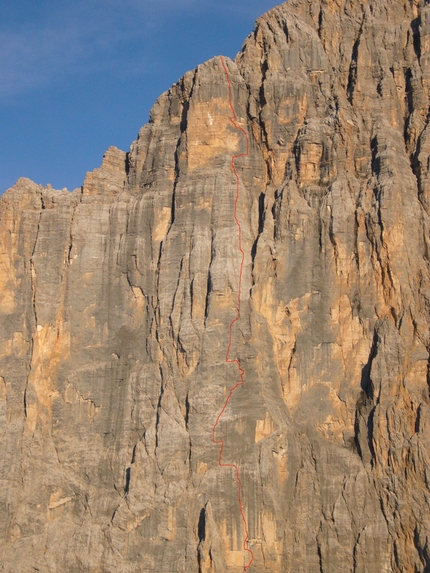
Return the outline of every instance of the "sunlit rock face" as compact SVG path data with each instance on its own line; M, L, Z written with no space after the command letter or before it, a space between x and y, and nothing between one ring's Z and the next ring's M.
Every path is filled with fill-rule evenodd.
M428 125L430 73L430 6L423 0L290 0L261 17L234 62L216 57L189 73L159 98L128 154L110 147L100 168L88 174L82 188L69 194L22 179L0 199L0 568L3 573L241 573L413 573L430 571L429 230L430 188L430 129ZM215 432L225 443L222 462L239 466L242 505L249 536L246 544L234 468L219 465L219 446L212 442L212 430L231 388L240 380L236 363L225 362L230 325L237 315L240 296L240 319L233 324L230 356L245 370L244 383L235 390ZM234 218L236 184L233 163L239 179L237 207L244 257L240 284L239 227ZM232 124L228 80L236 119Z

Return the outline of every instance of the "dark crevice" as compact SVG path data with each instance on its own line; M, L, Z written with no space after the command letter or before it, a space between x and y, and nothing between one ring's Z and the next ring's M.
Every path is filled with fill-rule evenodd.
M206 327L206 322L208 318L209 314L210 296L213 287L211 277L211 266L215 255L214 246L214 233L212 230L211 239L211 257L207 273L206 292L205 304L204 319L204 324Z
M134 464L135 463L136 451L136 446L137 448L136 443L133 448L132 455L131 464Z
M264 61L261 66L261 75L262 79L259 91L259 102L260 110L261 110L267 105L267 101L265 96L264 83L266 79L266 75L268 70L268 65L267 60L264 60ZM264 125L264 123L261 118L261 113L260 116L260 124L262 127L264 132L265 132Z
M188 395L187 393L185 400L185 425L188 432L189 428L189 421L190 409L190 405L188 397Z
M375 407L373 407L370 413L368 418L367 425L368 435L367 433L368 441L368 446L372 457L374 460L376 455L375 452L373 443L374 425L374 418L376 409L376 405Z
M73 226L75 219L76 213L79 203L75 203L72 211L69 228L69 244L66 262L66 266L69 267L72 260L73 242ZM66 272L66 268L65 268L63 273L62 282L64 281L64 277Z
M128 179L131 167L130 152L126 152L125 161L125 168L126 178L128 182Z
M320 543L317 544L317 549L319 561L319 573L324 573L323 562L321 547Z
M271 161L273 153L269 144L269 138L264 119L262 116L262 111L268 103L265 94L265 88L264 86L269 68L267 57L268 53L267 46L263 46L264 59L260 66L261 74L261 83L258 94L258 104L259 108L258 121L258 125L261 135L261 142L264 148L263 155L266 164L267 174L267 180L272 181L272 161Z
M206 538L206 508L202 508L199 515L199 519L198 524L197 531L199 543L197 550L198 573L203 573L202 550L202 546ZM212 557L209 550L209 555L212 562Z
M405 96L407 104L407 116L404 122L404 141L406 150L409 154L410 163L411 169L417 181L418 190L419 196L421 187L420 182L420 168L418 160L419 149L420 143L420 139L417 140L417 148L414 153L410 146L410 134L409 132L411 116L414 110L413 99L413 92L412 81L413 77L411 68L407 68L405 72Z
M292 147L292 154L294 158L295 163L295 167L297 175L297 179L300 179L300 155L301 157L300 140L302 135L305 131L305 127L303 126L298 132L295 140Z
M347 88L346 93L348 101L352 105L353 101L353 97L357 80L358 62L358 54L362 33L363 32L364 18L363 19L357 37L353 45L351 56L351 61L349 69L348 78Z
M318 238L319 250L321 254L323 251L323 236L322 238L323 232L323 225L321 215L319 215L318 218Z
M418 59L418 62L420 62L421 56L421 43L420 32L419 30L421 22L421 18L419 17L414 19L411 23L411 27L413 38L413 45L415 53Z
M207 287L206 294L205 307L204 316L205 324L208 317L209 313L210 295L212 291L212 285L210 269L208 270L207 281Z
M357 63L358 51L360 40L359 37L355 42L353 47L350 66L349 68L347 90L347 99L352 106L353 100L353 96L357 79Z
M419 196L420 200L423 192L421 180L421 167L418 158L420 151L420 141L418 141L417 148L416 152L410 156L410 161L411 169L416 179L417 183L418 196Z
M190 105L190 100L188 99L189 100L185 100L183 104L181 117L180 128L181 135L187 130L188 122L188 113ZM192 93L191 91L190 96L191 98Z
M417 435L420 431L421 425L422 408L422 404L421 403L418 407L416 414L414 429L414 431Z
M337 267L339 258L339 253L338 246L336 240L333 225L334 227L334 221L332 213L330 217L329 228L329 239L333 248L333 252L334 254L336 267Z
M265 215L265 194L261 192L259 197L258 204L258 229L257 236L252 246L251 252L252 264L252 273L254 269L255 259L257 252L257 247L258 241L264 229Z
M371 370L373 361L377 354L377 349L379 338L377 333L375 329L371 349L369 355L368 362L363 366L360 384L363 392L368 400L374 400L374 390L373 383L371 377Z
M284 193L284 189L276 189L274 195L274 202L271 210L271 214L274 222L273 229L273 240L276 244L276 241L281 239L282 231L282 227L283 226L279 225L280 216L282 209L282 204Z
M264 229L265 213L264 205L265 203L265 195L264 193L260 193L259 200L259 207L258 228L258 235L261 235Z
M429 357L427 364L427 383L429 394L429 399L430 397L430 359Z
M318 35L321 39L322 28L323 24L323 10L321 5L318 17Z
M289 41L289 33L288 26L287 22L284 22L283 27L282 26L285 36L287 44Z
M198 526L198 536L199 542L201 542L205 540L206 534L206 509L202 508L200 512Z
M179 143L175 151L175 175L173 188L172 192L171 209L171 218L169 228L167 234L168 234L175 221L176 207L176 190L180 175L178 149Z
M408 107L408 111L409 115L413 112L414 108L413 103L413 99L412 76L412 70L408 67L405 73L405 93L407 101Z
M27 418L27 386L24 391L24 397L23 401L24 411L24 417Z
M124 488L124 492L125 496L127 496L129 492L130 483L131 473L131 469L129 466L126 470L125 476L126 480Z
M426 207L423 202L423 191L422 177L426 175L426 169L427 171L427 175L430 170L430 158L427 158L427 164L422 171L422 165L419 159L421 152L421 148L423 135L427 128L430 121L430 111L426 118L425 124L420 134L417 139L416 148L414 152L410 154L410 161L411 169L416 179L417 183L418 196L423 205L425 209ZM405 144L408 145L408 136L407 129L405 126Z
M71 258L72 258L71 255L73 248L73 244L71 243L70 242L68 250L67 257L68 264L70 264Z
M160 336L158 328L159 328L160 321L159 294L160 286L161 266L161 262L163 245L163 241L160 242L157 264L156 281L156 286L155 290L156 294L156 302L152 301L152 305L154 310L154 317L156 332L155 331L156 338L158 343L160 343Z
M378 350L379 337L375 328L372 344L367 363L363 366L360 383L361 387L361 393L356 405L356 411L354 439L357 452L363 460L363 451L361 447L359 438L360 432L360 419L364 419L367 436L367 444L371 455L374 460L375 454L373 443L374 422L375 408L375 394L373 382L371 376L371 371L373 362L377 354Z
M378 151L378 143L377 138L376 136L372 138L371 143L371 153L372 157L371 164L372 170L377 176L380 174L381 168L381 162L380 157Z

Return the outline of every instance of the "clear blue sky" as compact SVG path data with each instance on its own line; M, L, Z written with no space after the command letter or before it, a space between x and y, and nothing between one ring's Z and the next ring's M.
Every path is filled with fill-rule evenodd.
M188 70L216 55L233 56L240 50L243 40L252 31L255 19L281 1L271 0L0 0L0 193L12 186L19 177L24 176L44 185L50 182L55 189L80 187L86 172L99 166L104 152L111 144L127 151L141 126L147 122L149 111L156 98Z

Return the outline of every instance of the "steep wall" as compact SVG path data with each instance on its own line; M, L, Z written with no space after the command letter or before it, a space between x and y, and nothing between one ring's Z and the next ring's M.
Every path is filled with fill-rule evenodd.
M216 57L188 73L155 103L150 120L126 154L110 147L100 168L87 175L82 189L63 193L22 179L0 199L0 571L7 573L186 573L355 573L374 572L413 573L430 571L429 224L430 194L430 135L428 123L430 72L430 5L421 0L290 0L261 17L234 62ZM237 315L240 295L240 320L233 323L230 356L245 372L243 385L236 388L216 428L215 438L225 442L222 463L238 465L248 542L241 513L234 467L219 466L219 446L212 441L212 430L231 388L239 382L238 365L226 361L230 325ZM236 188L239 192L236 208L244 254L242 277L238 230L234 215ZM236 119L232 124L228 80Z

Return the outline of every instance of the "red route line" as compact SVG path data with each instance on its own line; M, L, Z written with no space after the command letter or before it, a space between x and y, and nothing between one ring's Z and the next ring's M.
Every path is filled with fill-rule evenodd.
M239 188L240 180L235 165L235 159L249 155L249 144L248 135L246 131L235 122L237 118L233 104L233 100L231 84L227 68L222 57L220 57L221 63L223 67L228 85L229 103L232 114L230 121L236 129L240 130L245 135L246 141L246 153L242 153L237 155L232 155L231 162L232 168L236 181L236 191L233 214L238 230L238 247L241 254L241 259L239 271L237 306L237 316L231 322L229 326L229 336L227 350L225 359L226 363L235 363L240 373L240 380L230 390L223 407L220 412L212 429L212 442L215 444L220 444L218 463L220 467L231 467L235 469L238 497L240 512L244 527L245 535L243 543L243 550L249 554L249 559L248 563L244 565L244 573L248 570L254 559L254 555L251 549L247 547L249 537L248 524L245 516L241 494L241 480L239 474L239 469L237 465L233 463L222 463L222 456L225 443L223 439L215 440L215 432L222 416L224 413L235 390L244 383L245 372L238 359L232 359L229 357L232 343L232 331L234 324L240 320L241 316L241 293L244 259L245 255L242 246L242 230L237 215L237 207L239 196Z

